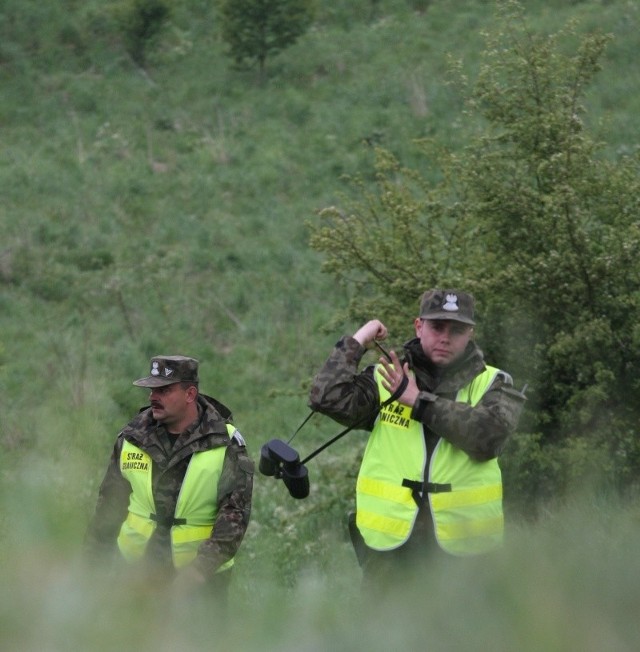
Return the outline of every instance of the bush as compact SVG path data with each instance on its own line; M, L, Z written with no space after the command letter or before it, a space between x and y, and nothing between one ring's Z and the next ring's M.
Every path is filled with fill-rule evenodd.
M164 26L170 15L170 6L163 0L122 0L115 10L115 14L123 37L126 49L136 63L141 66L145 66L147 50Z

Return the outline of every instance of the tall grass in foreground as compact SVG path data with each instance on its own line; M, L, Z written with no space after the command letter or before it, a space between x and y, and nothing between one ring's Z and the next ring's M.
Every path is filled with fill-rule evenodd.
M0 606L0 648L8 650L198 650L202 649L267 650L472 650L619 651L636 649L639 638L640 568L637 551L640 534L640 508L607 500L582 498L542 518L538 524L511 524L505 549L493 558L471 561L452 558L406 580L396 588L378 593L361 591L356 563L346 543L334 543L333 562L323 570L300 574L294 587L284 587L270 563L278 551L265 548L251 562L247 556L239 556L228 614L223 618L214 601L158 591L154 586L135 578L126 581L83 570L73 560L56 558L52 551L34 541L20 547L13 540L13 552L6 557ZM305 556L303 546L295 554Z

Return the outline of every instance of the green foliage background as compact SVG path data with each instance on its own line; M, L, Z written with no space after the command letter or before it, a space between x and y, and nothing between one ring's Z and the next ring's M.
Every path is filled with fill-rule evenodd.
M496 28L495 6L487 1L411 3L398 0L318 2L314 25L298 42L272 59L264 84L226 59L215 4L203 1L171 3L171 14L144 44L144 58L134 56L122 21L124 2L5 0L0 9L0 342L1 511L0 560L6 580L0 602L3 648L47 649L132 647L198 649L213 635L197 604L173 609L142 587L111 587L104 579L100 592L73 566L116 432L147 397L131 385L156 353L186 353L202 360L203 389L229 405L255 459L263 442L272 437L288 438L305 416L308 382L338 336L355 328L357 319L345 313L353 288L320 271L328 256L310 246L311 226L321 224L320 211L360 201L395 164L420 173L409 181L428 188L444 174L437 155L425 156L424 139L461 154L485 119L466 110L464 91L448 83L451 54L469 80L477 79L486 42L480 32ZM237 564L234 597L239 615L219 640L239 641L244 649L301 648L292 626L303 628L307 649L385 649L397 644L422 649L426 630L441 649L455 637L461 648L484 641L500 649L631 649L638 635L631 605L637 605L638 569L630 543L637 539L638 509L608 494L557 507L547 492L535 525L512 518L507 554L482 569L437 569L406 592L411 608L398 596L363 601L358 591L358 571L343 527L364 435L356 433L311 462L312 497L294 503L281 485L256 475L254 517ZM525 11L533 29L545 34L576 18L578 36L598 28L613 35L585 97L585 125L611 165L638 151L640 80L636 64L640 11L635 1L527 1ZM539 429L529 427L516 437L509 457L521 486L554 487L540 478L571 477L574 465L608 471L587 440L578 440L560 454L544 455ZM316 416L295 440L303 455L338 431L329 421ZM468 626L461 629L444 606L476 595L477 603L464 603ZM523 351L493 343L491 351L515 362ZM411 334L398 327L392 334L396 344ZM634 443L635 428L616 435ZM404 204L403 185L390 184ZM342 177L359 177L361 191ZM434 266L424 278L443 277ZM531 380L516 374L517 385Z

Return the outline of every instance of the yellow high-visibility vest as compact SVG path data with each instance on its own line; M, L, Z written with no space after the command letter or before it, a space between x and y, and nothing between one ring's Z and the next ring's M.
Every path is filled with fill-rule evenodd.
M471 555L487 552L501 545L504 526L501 472L496 458L482 462L474 461L463 451L441 438L432 454L425 482L426 446L422 424L411 419L411 407L394 402L381 410L366 447L357 482L356 495L356 523L367 545L376 550L389 550L399 547L408 540L418 514L418 506L414 497L415 486L427 492L437 541L442 550L455 555ZM455 400L475 406L490 386L499 370L489 367L458 392ZM377 369L375 374L382 404L390 395L382 386L380 374Z
M173 524L170 531L173 563L176 568L181 568L194 560L200 544L211 536L217 512L217 486L222 471L226 449L225 445L213 449L192 454L178 497ZM122 524L117 542L121 553L127 561L136 561L143 557L148 543L157 525L154 519L156 512L152 489L152 460L148 454L125 439L120 458L120 469L123 476L131 485L132 489L130 496L127 519ZM230 559L218 569L218 573L232 566L234 560ZM235 428L227 423L228 435L233 436Z

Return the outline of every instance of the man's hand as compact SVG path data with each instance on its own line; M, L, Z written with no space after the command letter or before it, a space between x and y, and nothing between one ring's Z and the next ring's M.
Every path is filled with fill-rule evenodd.
M379 370L382 378L382 386L392 395L399 387L404 377L408 377L408 383L404 391L397 400L403 404L412 407L418 397L419 391L414 377L409 374L409 368L408 363L404 363L404 368L394 350L390 351L391 363L384 357L379 358L381 366Z
M375 340L383 340L387 337L388 333L387 329L381 321L374 319L363 325L353 336L360 344L366 348L370 348Z

